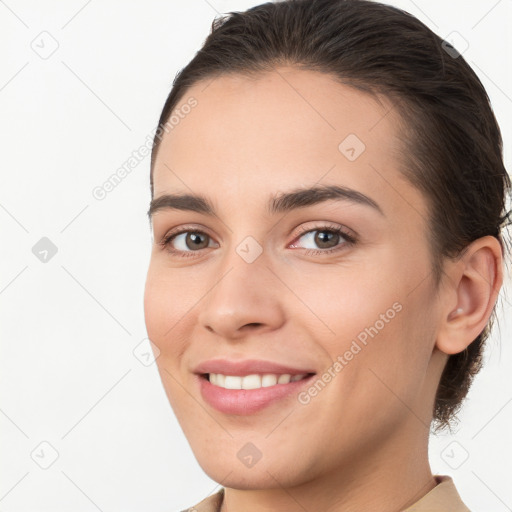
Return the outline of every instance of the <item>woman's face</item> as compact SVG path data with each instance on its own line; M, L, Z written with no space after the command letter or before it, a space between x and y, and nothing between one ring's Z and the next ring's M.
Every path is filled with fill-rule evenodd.
M425 197L401 177L397 155L404 150L398 132L398 122L391 104L377 101L323 74L284 67L252 79L235 74L199 83L186 91L165 134L154 167L153 245L145 292L145 317L149 337L159 350L157 364L169 401L201 467L211 478L231 488L268 488L298 485L330 472L350 467L351 474L400 454L427 438L434 397L445 356L434 348L440 315L439 296L434 288L427 239L427 207ZM233 376L223 380L226 386L259 386L262 374L316 374L284 385L265 376L262 389L226 389L203 378L208 371ZM190 200L163 198L167 195L201 196L205 204ZM258 366L227 366L227 362L264 361ZM287 197L283 196L317 188L327 191ZM200 367L210 361L221 362L215 368ZM289 369L269 368L265 363L281 364ZM159 243L173 233L166 247Z

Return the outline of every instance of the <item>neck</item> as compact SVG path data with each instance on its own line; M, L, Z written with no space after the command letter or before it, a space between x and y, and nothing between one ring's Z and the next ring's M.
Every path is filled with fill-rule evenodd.
M433 476L428 461L428 430L411 414L409 425L394 434L379 446L368 446L366 453L358 454L357 460L344 461L331 470L313 478L309 475L305 475L304 481L294 486L283 486L274 478L274 487L266 489L248 489L244 490L226 487L221 512L234 512L240 510L247 512L268 512L286 510L290 512L304 512L304 510L321 510L327 512L354 512L364 510L375 512L395 512L410 507L436 486L437 482Z

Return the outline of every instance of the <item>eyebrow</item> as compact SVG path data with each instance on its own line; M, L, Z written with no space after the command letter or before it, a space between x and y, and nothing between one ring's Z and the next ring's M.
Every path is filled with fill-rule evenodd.
M385 216L378 203L369 197L351 188L334 185L325 185L309 188L301 188L272 196L267 205L267 211L271 214L282 213L314 205L331 200L341 200L355 203L370 207ZM217 216L214 206L207 197L199 194L164 194L152 200L147 213L150 219L158 211L169 209L185 211L190 211L212 216Z

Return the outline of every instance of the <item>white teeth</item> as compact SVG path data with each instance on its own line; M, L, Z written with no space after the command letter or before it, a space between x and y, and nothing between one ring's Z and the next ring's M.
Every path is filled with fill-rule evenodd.
M262 376L262 387L267 387L272 386L277 384L277 376L272 374L267 374Z
M291 376L292 375L287 374L283 374L278 377L277 383L280 384L286 384L290 382Z
M242 378L237 376L225 376L224 388L228 389L242 389Z
M247 389L245 390L255 389L272 386L278 384L285 384L303 379L308 374L301 374L292 376L289 374L276 375L278 374L265 374L263 375L253 374L245 376L234 376L210 373L209 378L210 383L226 389Z
M261 378L258 374L254 374L252 375L245 376L242 378L240 378L241 382L241 388L244 389L256 389L261 387Z

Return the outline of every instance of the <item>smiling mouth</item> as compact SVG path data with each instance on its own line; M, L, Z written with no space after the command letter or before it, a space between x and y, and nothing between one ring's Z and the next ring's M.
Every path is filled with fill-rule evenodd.
M275 374L271 373L259 374L252 374L244 376L239 376L227 375L219 373L206 373L201 375L202 378L209 381L213 385L222 388L232 390L248 390L257 389L279 385L287 384L306 379L315 373L306 373L294 375L290 374Z

